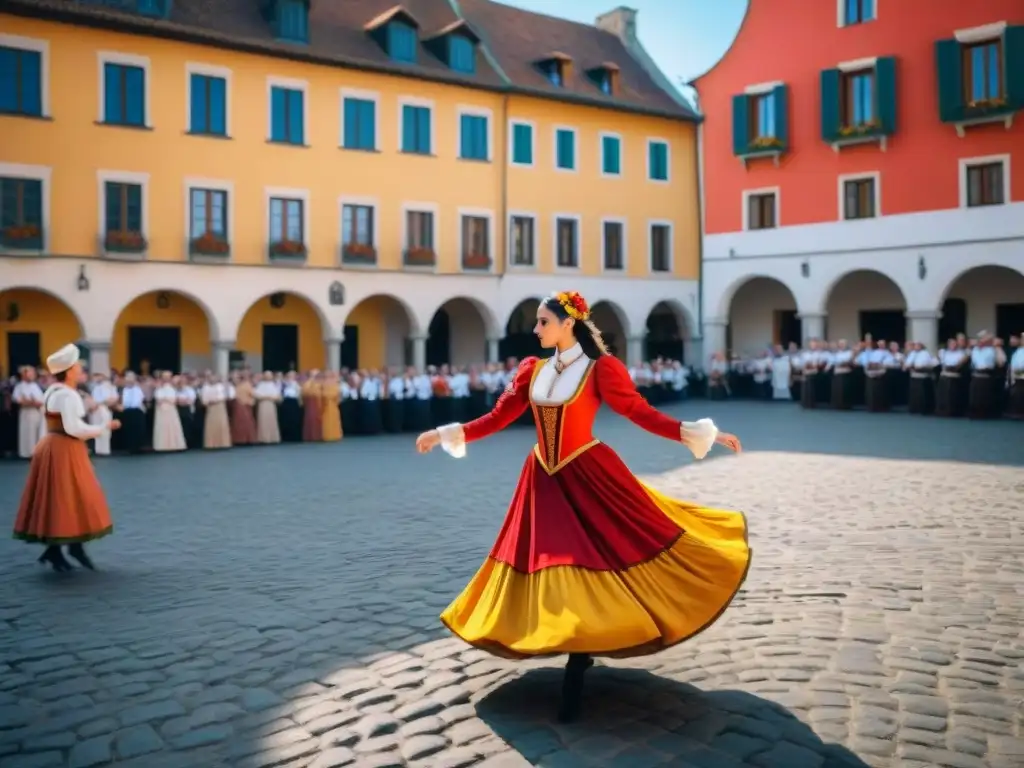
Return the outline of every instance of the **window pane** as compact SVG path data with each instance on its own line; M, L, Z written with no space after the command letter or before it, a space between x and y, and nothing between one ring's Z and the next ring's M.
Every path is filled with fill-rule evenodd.
M292 90L287 92L288 100L288 141L293 144L304 144L304 122L303 105L304 95L302 91Z
M141 126L145 124L145 74L143 69L138 67L125 67L125 92L126 96L125 115L125 122L131 125Z
M971 88L972 100L980 100L986 98L986 77L985 73L986 53L985 48L981 46L976 46L970 50L971 84Z
M18 85L20 92L20 111L25 114L32 115L42 115L41 92L41 54L36 51L19 50L20 74Z
M223 78L215 77L209 77L207 81L209 108L209 132L218 135L226 135L226 82Z
M197 238L203 235L207 232L207 195L202 190L193 190L191 193L192 200L191 213L191 237Z
M120 123L124 121L122 84L122 74L121 67L107 63L104 67L104 121L114 123Z
M284 141L286 137L286 92L283 88L272 87L271 94L271 102L272 122L271 139L274 141Z

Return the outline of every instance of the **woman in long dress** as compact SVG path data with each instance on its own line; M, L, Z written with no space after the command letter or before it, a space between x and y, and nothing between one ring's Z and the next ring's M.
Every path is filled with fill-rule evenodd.
M257 429L254 410L255 398L252 384L247 376L239 376L234 383L235 397L230 420L232 442L234 446L256 444L258 440Z
M17 431L18 454L20 458L27 459L31 457L36 446L47 432L42 406L43 389L36 380L36 370L25 365L20 371L22 379L13 387L13 402L18 406Z
M95 426L103 425L112 419L112 408L116 407L119 397L116 387L107 378L102 372L98 372L94 374L94 381L91 392L96 407L88 415L88 422ZM109 456L111 452L111 437L109 431L96 436L94 443L94 451L96 456Z
M94 569L82 543L108 535L113 529L109 509L88 455L86 441L120 427L120 422L112 420L99 425L91 425L85 422L85 405L76 387L86 379L79 362L80 353L76 345L69 344L47 358L47 367L56 380L45 392L42 399L48 433L35 448L14 526L13 537L27 542L44 544L46 548L38 562L50 564L55 571L72 570L61 551L61 545L68 545L68 554L86 568Z
M281 385L282 398L278 406L279 431L283 442L293 443L302 441L303 433L302 389L297 380L297 375L295 371L288 371Z
M319 370L314 370L309 373L307 380L302 385L303 418L302 433L302 441L307 442L318 442L323 440L323 407L322 403L323 383Z
M455 458L465 456L466 445L503 429L532 407L539 440L527 459L498 540L471 582L443 613L440 620L464 641L501 657L524 658L568 654L560 719L570 722L580 714L584 673L593 663L592 656L633 657L654 653L684 641L710 626L725 610L741 586L750 562L745 518L741 513L707 508L665 496L634 477L618 456L592 435L593 421L602 403L646 430L687 446L699 460L716 444L739 451L738 438L718 430L710 419L682 423L653 409L638 393L624 365L608 353L583 298L574 292L556 294L539 305L535 330L543 348L556 350L551 359L526 358L490 413L466 424L449 424L419 435L416 448L423 454L438 445Z
M132 372L127 372L124 377L124 385L121 392L119 407L119 418L124 426L120 448L132 454L140 453L146 445L147 421L144 389L139 385L136 375Z
M203 449L224 449L232 447L231 432L227 411L227 389L220 377L211 376L203 386L200 395L205 411L203 434Z
M332 372L327 375L321 391L322 422L322 441L327 442L333 442L340 441L343 437L340 406L341 390L339 380L339 376Z
M178 392L172 381L172 374L168 372L162 372L160 384L153 392L153 406L156 411L154 418L153 435L153 450L157 452L166 452L183 451L187 449L187 444L184 431L178 409Z
M281 390L272 372L268 371L263 374L263 378L256 386L253 393L257 404L256 408L257 438L260 444L277 444L281 442L281 436L278 418L278 405L282 398Z

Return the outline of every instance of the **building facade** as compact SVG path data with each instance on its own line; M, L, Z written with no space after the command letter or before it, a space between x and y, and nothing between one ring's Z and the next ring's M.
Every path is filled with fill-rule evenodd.
M635 12L619 8L589 26L524 12L484 0L411 0L399 6L382 0L230 2L226 0L124 0L120 3L10 0L0 15L0 190L4 199L0 246L0 367L35 362L60 343L82 341L97 369L223 369L243 361L256 368L327 368L481 361L532 351L532 316L539 298L556 289L580 289L622 357L677 352L697 333L699 246L696 116L654 67L637 40Z
M705 120L701 127L704 252L702 297L705 349L751 353L768 344L818 337L856 339L867 333L890 340L917 339L931 346L955 333L988 330L1004 337L1024 331L1024 56L1024 6L1017 0L935 4L926 0L842 0L808 3L797 0L753 0L732 48L714 68L695 82ZM778 55L778 40L786 39L785 55Z

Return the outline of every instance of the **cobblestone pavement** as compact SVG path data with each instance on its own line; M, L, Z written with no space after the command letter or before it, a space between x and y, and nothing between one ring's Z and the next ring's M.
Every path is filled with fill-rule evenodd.
M466 460L414 455L409 438L352 439L339 445L240 449L228 453L109 459L98 463L116 515L117 534L91 547L101 572L55 575L33 564L38 549L0 541L0 765L9 768L116 765L126 768L242 768L599 766L709 768L841 768L845 766L1020 768L1024 763L1024 424L939 421L894 415L807 413L787 405L696 404L675 409L691 418L710 415L746 440L746 454L691 463L683 448L646 435L620 420L603 416L598 432L657 487L685 498L747 510L756 557L747 585L725 617L701 637L654 658L598 665L589 675L586 719L568 728L553 724L561 661L516 665L467 648L443 633L436 616L469 578L493 541L532 434L517 428L471 448ZM0 464L0 503L12 513L26 466Z

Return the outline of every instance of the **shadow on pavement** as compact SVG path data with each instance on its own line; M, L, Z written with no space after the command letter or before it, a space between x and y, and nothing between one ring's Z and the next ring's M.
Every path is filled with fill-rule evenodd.
M562 725L555 721L562 674L558 669L535 669L496 688L476 704L478 717L530 763L551 768L569 767L642 768L667 765L676 768L810 768L867 768L867 764L844 747L826 743L783 706L749 693L735 690L708 691L637 669L625 669L596 665L588 674L584 715L576 724Z

